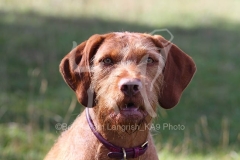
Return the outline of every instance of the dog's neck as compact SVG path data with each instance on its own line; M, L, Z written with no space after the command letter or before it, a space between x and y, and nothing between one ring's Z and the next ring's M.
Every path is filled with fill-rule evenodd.
M128 131L122 129L120 125L119 126L117 125L113 126L107 125L103 126L103 124L99 122L99 120L96 113L97 111L93 109L89 109L89 112L93 121L94 125L95 125L98 132L99 133L100 133L105 140L117 146L125 148L129 148L139 146L143 144L148 140L149 132L149 123L151 123L151 120L148 120L148 124L146 123L140 124L142 125L138 125L126 126L129 127L133 127L132 130L128 130Z
M147 151L148 147L149 133L149 129L146 130L146 126L137 124L138 127L136 127L130 128L128 125L128 129L125 128L123 129L124 126L120 125L120 128L110 128L107 126L102 126L98 124L107 124L105 123L100 123L96 115L97 115L96 112L92 111L92 112L95 116L94 120L98 123L94 124L94 123L89 112L89 108L87 108L86 111L86 118L89 126L92 132L98 140L100 142L98 146L98 150L96 155L99 154L99 156L103 155L105 160L106 159L106 155L110 158L124 158L122 159L131 158L137 158L142 155ZM140 144L135 142L141 142L145 138L145 142ZM97 126L98 130L96 128ZM125 131L128 130L128 132ZM141 121L144 122L146 121ZM100 154L103 153L105 154Z

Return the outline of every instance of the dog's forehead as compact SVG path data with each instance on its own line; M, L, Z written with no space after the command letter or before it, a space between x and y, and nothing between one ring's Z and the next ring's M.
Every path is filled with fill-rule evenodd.
M146 36L146 34L140 33L123 32L114 32L112 37L108 39L108 40L112 42L111 40L114 40L116 43L127 44L125 43L130 44L135 44L140 43L144 44L145 43L149 43L151 42L149 36Z
M113 33L116 38L122 38L123 37L131 39L137 38L138 39L145 37L145 34L139 33L125 32L115 32Z
M153 50L157 50L156 46L154 44L149 37L144 34L140 33L120 32L114 32L111 36L107 37L106 38L99 48L97 52L96 58L104 54L111 53L118 54L127 55L134 52L150 52Z

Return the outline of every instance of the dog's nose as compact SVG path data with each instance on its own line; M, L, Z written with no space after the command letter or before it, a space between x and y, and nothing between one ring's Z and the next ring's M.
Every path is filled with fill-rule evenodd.
M141 86L142 88L142 84L140 80L138 79L130 79L124 78L120 80L119 85L119 89L127 96L133 96L139 93L140 91Z

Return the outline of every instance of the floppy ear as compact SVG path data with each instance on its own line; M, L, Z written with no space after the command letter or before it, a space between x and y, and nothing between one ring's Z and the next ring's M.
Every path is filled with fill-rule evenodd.
M90 76L90 61L97 51L99 47L103 41L106 35L93 35L86 41L82 43L75 48L63 58L60 64L59 68L64 80L75 92L79 102L84 106L87 107L92 107L95 105L94 102L95 95L94 94L90 87L91 81Z
M196 70L196 67L194 62L190 56L189 56L180 49L175 45L169 42L162 37L155 35L157 36L153 36L154 42L156 46L161 48L161 52L166 59L164 70L163 69L164 82L160 92L159 98L158 99L160 106L166 109L169 109L175 106L179 101L181 97L183 91L187 86L191 80Z

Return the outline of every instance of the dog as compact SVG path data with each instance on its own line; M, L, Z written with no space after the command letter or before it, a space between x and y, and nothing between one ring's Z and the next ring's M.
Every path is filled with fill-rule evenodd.
M186 54L174 44L166 40L161 35L153 35L141 33L121 32L107 33L109 34L94 35L84 42L79 45L63 58L60 64L60 72L68 85L76 94L78 101L87 108L78 116L69 129L63 132L45 158L45 160L101 160L126 159L157 160L158 157L150 131L149 125L151 124L153 118L157 116L156 111L158 105L166 109L174 107L179 101L183 91L187 86L191 80L196 70L195 64L191 57Z

